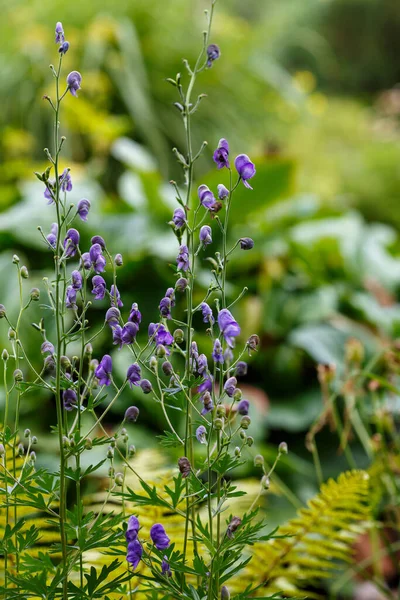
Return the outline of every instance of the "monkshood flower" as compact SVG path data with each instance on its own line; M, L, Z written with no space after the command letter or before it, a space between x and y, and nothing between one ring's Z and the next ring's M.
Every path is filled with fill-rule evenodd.
M81 255L81 264L85 270L90 270L92 265L89 252L86 252Z
M123 266L123 258L121 254L119 253L117 254L116 254L114 258L114 262L116 266Z
M234 534L239 526L241 525L242 521L239 517L233 517L230 522L227 529L226 534L228 538L232 539L234 536Z
M238 378L239 375L239 377L247 375L247 372L248 368L247 363L243 361L239 361L236 365L236 369L235 374Z
M66 54L68 50L70 45L68 41L64 41L60 46L58 51L59 51L60 54Z
M67 78L67 82L68 88L71 94L75 97L77 97L77 92L81 87L82 76L81 75L78 71L73 71L68 74Z
M199 442L203 444L206 444L207 442L206 437L207 431L205 427L206 426L200 425L196 430L196 437Z
M206 373L208 369L208 365L207 358L205 354L201 354L198 359L197 362L197 370L199 374L204 375L204 373Z
M91 238L91 243L92 245L97 244L99 244L103 251L106 247L106 244L104 238L99 235L96 235Z
M72 287L76 290L80 290L82 287L82 276L80 272L76 270L74 270L71 275L72 285Z
M50 355L54 355L55 351L54 345L50 342L46 340L46 341L42 343L41 348L41 353L44 354L49 353Z
M208 323L213 324L215 323L215 319L214 319L211 307L205 302L202 302L200 306L202 312L203 320L204 323Z
M175 288L175 289L179 291L180 292L185 292L187 288L188 284L188 280L185 278L180 278L176 281Z
M133 343L134 341L139 328L138 328L137 324L128 321L124 326L122 329L122 340L125 345L129 345Z
M133 385L138 386L141 379L141 367L136 363L132 363L134 364L130 365L127 371L127 376L126 376L130 386L132 388Z
M77 206L77 213L81 219L83 221L87 221L88 214L91 206L91 204L89 200L85 198L84 198L79 201L79 202Z
M168 557L166 556L164 556L161 565L161 571L162 575L167 575L165 576L170 577L172 576L172 572L171 572L169 563L168 562Z
M115 306L117 304L118 307L123 307L123 304L120 298L120 293L117 287L113 284L110 289L110 298L111 306Z
M104 355L100 362L95 371L95 375L99 381L99 385L105 385L107 386L111 384L112 360L109 355Z
M150 536L154 544L158 550L162 550L167 548L170 544L170 539L167 535L163 526L159 523L152 525L150 532Z
M144 393L147 394L151 393L152 389L152 385L150 381L146 379L142 379L139 383L139 385Z
M160 314L165 318L170 319L172 318L171 311L171 300L169 297L165 297L160 301L159 308Z
M142 316L137 303L133 303L130 312L129 316L128 321L135 323L139 326L141 322Z
M203 184L198 187L198 195L200 202L205 208L209 209L215 204L216 200L213 194L207 185Z
M212 357L215 363L218 363L223 364L224 360L222 345L219 339L216 339L214 343L212 354Z
M202 243L204 247L212 243L212 231L210 226L206 225L205 225L201 227L199 235L200 242Z
M172 287L168 287L165 293L165 297L169 298L171 301L171 307L173 308L175 305L175 292L173 288Z
M112 327L116 326L119 324L120 316L120 311L115 307L111 307L111 308L107 310L105 319L109 326Z
M58 224L56 223L51 224L50 233L46 238L50 245L54 248L56 247L57 238L58 230Z
M63 42L64 42L65 39L64 34L63 27L61 22L57 22L56 24L55 31L55 43L59 44Z
M219 58L221 53L219 48L218 45L214 44L210 44L207 48L207 67L211 69L213 62Z
M100 300L104 299L106 290L106 283L104 279L99 275L95 275L92 279L92 286L93 284L92 294L94 294L96 300Z
M229 156L229 145L226 139L223 138L219 140L218 146L213 155L213 159L219 169L226 167L229 169L230 165L228 158Z
M124 419L125 421L132 422L136 422L139 416L139 409L135 406L130 406L125 412Z
M244 416L248 415L250 405L248 400L244 399L240 401L237 407L238 412L239 414Z
M229 378L228 378L224 385L224 390L229 397L233 396L236 389L237 381L235 377L231 377Z
M253 239L246 237L240 239L240 246L242 250L249 250L253 248L254 247L254 243Z
M96 273L100 273L104 271L106 264L106 260L102 253L102 246L98 243L94 243L91 247L89 251L90 260L94 269Z
M222 184L218 184L217 186L218 194L218 198L221 200L223 200L229 196L229 190Z
M169 346L174 343L174 339L172 335L166 328L163 324L150 323L148 330L149 339L154 337L157 347L158 345Z
M252 334L248 339L246 343L248 349L249 355L251 351L256 351L258 344L259 346L260 340L260 339L258 335L256 334Z
M240 327L229 310L227 309L222 309L218 314L218 323L221 333L222 333L227 344L232 348L234 347L234 338L238 336L241 331Z
M70 411L77 405L77 395L75 391L71 389L68 389L63 391L63 405L65 409L65 410Z
M77 307L76 302L77 294L76 296L76 291L72 286L68 286L66 290L66 295L65 302L66 308L73 309L75 310Z
M133 515L129 518L128 522L128 526L125 535L127 542L133 541L137 539L140 526L138 518ZM128 408L127 411L129 410Z
M194 340L191 344L190 351L190 357L191 361L190 362L192 370L196 370L197 368L197 362L199 354L197 344Z
M122 332L122 328L120 325L116 325L115 327L114 325L112 332L113 340L113 344L118 345L120 350L121 349L123 345Z
M54 201L54 194L53 190L55 185L55 182L49 180L47 184L46 183L46 188L44 192L44 197L48 200L47 204L49 205L53 203Z
M203 381L198 387L198 393L202 394L205 392L211 392L212 390L212 380L210 375L207 375Z
M63 172L59 178L60 186L61 191L66 192L70 192L72 189L72 181L70 173L68 168L65 168Z
M127 554L126 559L131 565L134 571L136 569L142 557L143 551L142 544L141 546L140 542L136 539L128 543Z
M65 248L65 257L71 257L75 256L78 244L79 244L80 236L79 232L76 229L72 228L67 231L67 233L63 243L63 247Z
M172 221L177 229L181 228L185 225L186 221L186 216L185 211L181 208L177 208L174 212Z
M183 479L184 478L188 477L191 472L191 466L190 462L187 457L182 457L178 459L178 466L179 470L182 475Z
M207 393L206 391L202 397L203 407L203 408L201 412L202 415L205 415L210 412L214 409L214 406L212 400L211 394L207 391Z
M237 171L245 186L249 189L253 189L247 181L252 178L256 173L255 165L251 161L248 156L244 154L241 154L236 157L235 162L235 166Z
M185 245L181 245L179 251L179 253L177 259L177 269L186 272L189 268L189 256L188 247Z

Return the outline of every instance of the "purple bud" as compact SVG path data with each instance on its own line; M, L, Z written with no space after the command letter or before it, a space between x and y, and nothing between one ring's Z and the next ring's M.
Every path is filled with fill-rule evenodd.
M100 300L104 299L106 290L106 283L104 279L99 275L95 275L92 279L92 286L93 284L92 294L94 294L96 300Z
M243 361L239 361L236 365L235 375L238 377L244 376L247 375L247 363Z
M204 323L213 324L215 323L215 320L213 316L212 310L209 305L205 302L202 302L200 306L201 308Z
M125 411L124 420L127 421L132 422L136 422L138 418L139 414L139 409L135 406L131 406Z
M162 369L164 374L168 376L170 376L173 372L173 368L172 364L168 361L166 361L162 363Z
M189 268L189 254L188 247L185 245L181 245L177 259L177 266L178 270L186 272Z
M138 385L141 378L141 370L140 366L136 363L135 363L131 365L130 366L127 371L127 376L126 376L130 386L131 387L134 385Z
M64 42L64 34L63 27L61 22L57 22L56 24L55 31L55 43L59 44L63 42Z
M163 550L167 548L170 544L170 540L166 533L164 528L161 524L157 523L152 526L150 530L150 536L154 544L158 550Z
M76 229L72 228L67 231L67 233L63 243L63 247L65 248L65 257L71 257L75 256L77 247L79 243L80 237L79 233Z
M104 355L97 367L95 371L95 375L99 381L99 385L105 385L107 386L111 384L112 360L109 355Z
M229 190L222 184L218 184L217 188L218 190L218 198L221 200L223 200L229 196Z
M168 557L166 556L164 556L161 565L161 571L162 575L167 575L165 576L170 577L172 576L172 572L171 572L169 563L168 562Z
M83 221L87 221L87 219L91 204L89 200L84 198L79 201L77 208L77 213Z
M165 297L170 299L171 301L171 307L174 307L175 305L175 293L174 288L170 287L169 289L168 287L165 293Z
M117 325L119 324L120 316L120 311L115 307L111 307L111 308L107 310L105 319L108 324L112 327Z
M229 145L226 139L223 138L219 140L218 146L213 155L213 159L219 169L226 167L229 168L230 164L228 159L229 155Z
M225 382L224 389L224 390L229 397L232 397L235 391L237 383L237 381L235 377L231 377Z
M66 296L65 300L66 308L75 310L77 309L76 300L76 291L72 286L68 286L66 290Z
M78 71L73 71L68 74L67 78L67 82L68 88L71 94L75 97L77 97L77 92L81 87L82 76L81 75Z
M72 285L72 287L76 290L80 290L82 287L82 276L80 272L76 270L74 270L71 275Z
M139 326L140 325L142 316L138 308L138 304L133 302L128 320L131 322L135 323Z
M186 221L186 216L185 211L181 208L177 208L174 212L172 221L177 229L181 228L185 225Z
M145 379L142 379L139 384L143 392L143 393L148 394L152 391L152 385L149 380Z
M59 178L60 187L61 191L66 192L70 192L72 189L72 180L68 168L65 168L63 172Z
M46 340L41 346L41 353L44 354L49 353L50 355L54 355L55 351L55 349L52 343Z
M216 339L214 343L212 354L212 357L215 363L218 363L223 364L224 360L223 353L222 345L219 339Z
M56 246L58 230L58 225L57 223L53 223L50 230L50 234L47 236L47 240L52 247L55 248Z
M212 243L212 231L210 226L206 225L205 225L201 227L199 235L200 242L205 246L206 246Z
M104 271L106 263L106 260L102 254L102 248L100 244L96 242L91 247L89 253L91 262L96 273L100 273Z
M113 284L110 289L110 298L111 306L114 306L123 307L123 304L120 298L120 294L117 287Z
M182 475L183 478L187 478L191 471L191 467L190 462L187 457L180 457L178 461L178 466L179 470Z
M255 165L251 161L247 155L241 154L236 157L235 162L235 166L237 171L245 186L250 189L253 189L248 182L248 179L251 179L256 173Z
M77 405L77 395L75 391L71 389L68 389L63 391L63 405L65 409L65 410L70 411Z
M231 313L228 309L222 309L218 315L218 323L220 330L224 337L227 343L230 348L234 347L234 337L237 337L240 333L241 330L240 327L233 317Z
M91 269L92 264L91 262L90 255L88 252L81 254L81 264L83 268L87 270Z
M59 51L60 54L66 54L68 50L70 45L68 41L64 41L60 46L58 51Z
M257 334L253 334L248 338L247 342L246 342L249 353L250 353L251 350L255 351L260 342L260 339L258 335Z
M233 517L230 522L228 526L226 534L228 538L232 539L234 536L234 534L237 529L241 524L242 522L240 518L238 517Z
M164 297L160 302L159 306L160 314L165 318L170 319L172 318L171 313L171 299L167 297Z
M103 250L106 248L106 244L104 239L100 235L96 235L91 238L91 243L92 245L99 244L100 246Z
M203 444L206 444L207 442L206 437L207 431L205 427L206 426L200 425L196 430L196 437L199 442Z
M122 340L124 344L128 345L133 343L134 341L139 328L138 327L135 323L131 322L128 321L124 326L122 330Z
M124 343L122 337L122 327L119 325L115 325L112 330L113 342L113 344L118 345L120 350L121 349Z
M239 414L244 416L248 415L250 405L248 400L244 399L240 401L237 407L238 412Z
M201 354L198 359L197 362L197 370L199 374L204 375L204 373L206 373L208 369L207 356L206 358L205 354Z
M221 53L219 48L218 45L214 44L210 44L207 48L207 67L211 69L213 62L219 58Z
M186 289L188 284L188 280L185 278L179 278L176 283L174 288L180 292L184 292Z
M114 258L114 262L116 266L122 266L123 264L123 259L121 254L119 253L117 254L116 254Z
M210 412L214 409L214 407L211 395L207 390L202 396L203 408L201 412L202 416Z
M254 243L253 239L247 237L245 238L241 238L240 241L240 246L242 250L249 250L253 248L254 247Z

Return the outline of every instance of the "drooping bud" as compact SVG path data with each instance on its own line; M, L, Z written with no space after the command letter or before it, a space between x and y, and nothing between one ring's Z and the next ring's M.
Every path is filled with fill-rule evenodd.
M270 488L270 480L268 476L266 475L264 475L261 480L261 484L264 489L267 490Z
M32 301L39 301L40 297L40 290L37 288L32 288L30 292L30 297Z
M107 458L109 459L113 459L114 457L114 450L111 445L110 447L109 445L107 452Z
M160 345L158 345L155 352L157 356L157 357L162 358L166 356L167 352L165 346L164 347L161 343Z
M218 430L222 430L224 425L224 420L221 418L215 418L213 422L214 429Z
M93 348L91 343L87 343L85 346L84 351L85 356L87 357L91 357L93 353Z
M20 259L19 259L18 255L14 254L12 260L13 264L18 264Z
M149 363L150 369L154 371L155 372L157 371L158 363L156 356L152 355L149 361Z
M183 478L187 478L191 471L191 467L190 462L187 457L180 457L178 461L178 466L179 470L182 475Z
M173 334L174 340L177 344L181 344L184 340L184 334L182 329L176 329Z
M225 418L226 416L226 409L225 405L221 404L220 403L217 407L216 411L216 415L217 417L221 417Z
M241 452L239 447L235 447L234 452L234 453L236 457L240 457L241 456Z
M281 442L278 448L279 454L288 454L288 446L286 442Z
M9 354L7 350L5 349L3 349L2 354L2 359L4 362L8 361L9 357Z
M254 246L254 241L250 238L246 237L240 239L240 246L242 250L249 250L253 248Z
M1 442L0 445L0 457L3 457L5 454L5 448L3 444Z
M20 270L21 277L25 279L29 278L29 274L28 270L26 266L22 266Z
M2 304L0 304L0 319L5 317L6 315L6 309L4 305Z
M256 455L254 458L254 466L259 467L263 467L264 465L264 459L262 455Z
M136 449L134 445L132 445L134 444L130 445L128 451L128 455L130 458L134 457L136 453Z
M249 447L251 447L254 443L254 438L250 436L248 436L246 442Z
M63 369L66 370L70 368L71 367L71 363L70 359L66 356L61 356L60 359L60 363Z
M248 339L246 344L249 351L255 351L260 342L260 339L258 335L256 334L252 334Z
M135 406L130 406L130 408L129 406L125 412L124 419L124 420L130 422L136 422L138 418L139 414L139 409Z
M123 264L123 259L121 254L116 254L114 258L114 262L116 266L122 266Z
M242 522L240 518L238 517L233 517L230 522L227 529L226 534L228 538L232 539L234 536L234 534L237 529L241 524Z
M28 429L25 429L24 433L24 437L26 438L30 438L28 437L32 434L31 433L30 429L26 428Z
M32 436L31 441L32 445L36 445L38 442L38 440L36 436Z
M30 460L31 464L34 464L36 461L36 453L33 451L31 451L30 456Z
M185 278L180 278L176 281L175 288L176 290L180 292L185 292L186 289L188 285L188 280Z
M23 381L23 374L21 370L20 369L16 369L13 374L14 380L15 382L19 382Z
M152 385L150 381L146 379L142 379L139 384L143 392L143 393L148 394L153 390Z
M85 449L87 450L91 450L93 446L92 439L88 437L85 441Z
M10 327L8 331L8 338L11 342L11 340L15 340L17 336L16 335L16 331L12 328Z
M115 477L115 483L120 486L122 486L124 482L124 478L122 473L118 472Z
M173 372L173 368L172 364L168 361L164 361L166 362L163 362L162 367L163 372L166 376L170 376Z

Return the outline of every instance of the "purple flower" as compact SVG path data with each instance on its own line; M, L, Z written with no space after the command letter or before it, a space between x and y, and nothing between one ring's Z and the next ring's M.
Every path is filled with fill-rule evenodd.
M56 247L57 238L58 230L58 224L56 223L51 224L50 233L46 238L50 245L54 248Z
M113 284L110 289L110 298L111 306L115 306L116 305L119 307L123 307L123 304L120 298L120 294L117 287Z
M128 522L128 526L125 535L127 542L130 542L136 540L138 536L138 533L140 526L138 518L133 515L129 518Z
M248 400L244 399L240 401L237 407L238 412L239 414L244 416L248 415L250 405Z
M181 228L185 225L186 221L186 216L185 211L181 208L177 208L174 212L172 220L176 228Z
M53 203L54 201L54 193L55 195L54 188L55 184L54 180L50 181L50 179L46 184L46 188L44 192L44 197L48 200L47 204L49 205Z
M200 242L205 246L206 246L212 243L212 231L210 226L206 225L205 225L201 227L199 235Z
M169 563L168 562L168 557L166 556L164 556L161 565L161 571L162 575L167 575L165 576L170 577L172 576L172 572L171 572Z
M206 437L207 431L205 427L206 426L200 425L196 430L196 437L199 442L203 444L206 444L207 442Z
M80 272L76 270L74 270L71 275L72 283L72 287L76 290L80 290L82 287L82 276Z
M184 292L186 289L188 284L188 280L185 278L179 278L176 282L175 286L176 287L174 288L180 292Z
M105 319L109 326L112 327L116 326L119 324L120 316L120 311L115 307L111 307L111 308L107 310Z
M119 253L117 254L116 254L114 258L114 262L116 266L122 266L123 264L123 259L121 254Z
M209 305L205 302L202 302L200 306L201 308L204 323L214 324L215 320L213 316L212 310Z
M79 233L76 229L72 228L67 231L67 233L63 243L63 247L65 248L65 257L71 257L75 256L77 247L79 243L80 237Z
M73 309L77 309L76 300L77 296L76 295L76 291L72 286L68 286L66 290L66 296L65 300L66 308Z
M139 409L135 406L131 406L125 411L124 420L127 421L132 422L136 422L138 418L139 414Z
M232 397L236 389L237 381L235 377L231 377L226 380L224 387L224 390L229 397Z
M224 360L223 354L222 345L219 339L216 339L214 343L212 354L212 357L215 363L218 363L223 364Z
M170 299L171 301L171 307L173 308L175 305L175 292L173 288L172 287L168 287L165 293L165 297Z
M99 275L95 275L92 279L92 286L93 284L92 294L94 294L96 300L100 300L104 299L106 290L106 283L104 279Z
M49 353L50 355L54 355L55 351L54 345L50 342L46 340L41 346L41 353L44 354Z
M91 238L91 244L93 245L98 243L103 250L106 248L106 244L104 239L100 235L96 235Z
M163 318L172 319L171 312L171 299L167 297L165 297L160 301L159 308L160 312Z
M77 405L77 395L75 391L71 389L68 389L63 391L63 405L65 409L65 410L70 411Z
M178 270L184 271L186 272L189 268L189 256L188 247L185 245L181 245L179 251L179 253L177 259L177 266Z
M237 171L245 186L250 189L254 189L250 185L247 180L252 178L256 172L255 165L251 161L247 155L241 154L236 157L235 162L235 166Z
M87 221L87 219L91 204L89 200L85 198L80 200L77 206L77 213L82 220L83 221Z
M198 369L197 368L197 362L199 354L197 344L194 340L191 344L190 350L191 368L194 370Z
M254 243L253 239L246 237L240 239L240 246L242 250L249 250L253 248L254 247Z
M205 392L201 399L203 403L203 408L201 412L202 416L210 412L214 409L214 406L212 400L211 394L207 391L208 392Z
M128 345L133 343L134 341L139 328L138 327L136 323L133 323L128 321L124 326L122 330L122 340L124 344Z
M212 380L210 376L208 374L203 381L198 387L198 393L203 394L201 393L207 392L211 392L212 390Z
M203 184L198 187L198 195L200 202L205 208L209 209L215 204L216 200L213 194L207 185Z
M205 354L201 354L198 359L197 362L197 369L198 373L202 375L207 372L208 366L207 358Z
M81 263L84 269L85 268L87 270L91 269L92 263L91 264L90 254L87 252L86 252L81 255Z
M218 190L218 197L221 201L229 196L229 190L222 184L218 184L217 188Z
M161 524L157 523L152 526L150 530L150 536L154 544L158 550L162 550L168 548L169 544L170 544L170 540L166 533L164 528Z
M122 332L122 328L120 325L116 325L115 327L114 325L112 332L113 340L113 344L118 345L119 345L119 349L121 349L123 345Z
M150 323L148 330L149 337L152 339L153 335L157 346L160 345L169 346L173 344L174 340L172 335L166 328L163 324Z
M234 347L234 340L233 338L239 335L241 330L240 327L233 317L231 313L228 309L222 309L218 315L218 323L220 330L224 337L226 342L231 348Z
M207 48L207 67L211 69L213 62L219 58L221 53L219 48L218 45L214 44L210 44Z
M142 317L140 312L138 308L138 304L137 303L133 303L131 309L128 320L131 322L135 323L139 326L141 322Z
M105 385L107 386L111 384L112 360L109 355L104 355L100 362L95 371L95 376L98 378L100 385Z
M64 41L60 46L58 51L59 51L60 54L66 54L68 50L70 45L68 41Z
M72 189L72 181L69 170L67 167L63 172L59 178L60 190L64 192L70 192Z
M239 361L236 365L235 375L238 377L245 376L247 373L247 363L243 361Z
M68 88L71 94L75 97L77 97L77 92L81 87L81 83L82 79L81 74L77 71L73 71L68 74L67 79Z
M94 269L96 273L100 273L104 271L106 264L106 260L102 254L102 246L98 243L94 243L91 247L89 251L90 259Z
M226 139L223 138L219 140L218 146L213 155L213 159L219 169L226 167L229 169L230 165L228 158L229 154L229 145Z
M127 371L127 376L126 376L130 386L131 387L134 385L138 385L141 378L141 369L138 363L132 363L134 364L130 365Z
M153 390L152 385L150 381L146 379L142 379L139 384L143 392L143 393L148 394Z
M128 543L127 555L126 559L132 566L133 570L135 570L139 563L142 557L143 551L142 544L141 546L140 542L136 539Z
M55 31L55 43L59 44L63 42L65 38L64 35L63 27L61 22L57 22L56 24Z

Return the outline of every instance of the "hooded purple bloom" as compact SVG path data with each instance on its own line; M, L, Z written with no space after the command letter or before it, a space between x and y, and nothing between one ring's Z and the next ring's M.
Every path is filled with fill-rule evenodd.
M186 289L188 284L188 280L185 278L179 278L176 282L175 286L176 287L174 288L180 292L184 292Z
M209 209L215 204L216 200L213 194L207 185L203 184L198 187L198 195L200 202L205 208Z
M56 247L57 238L58 230L58 224L56 223L51 224L50 233L46 238L50 245L54 248Z
M199 235L200 242L205 246L206 246L212 243L212 231L210 226L206 225L205 225L201 227Z
M112 360L109 355L104 355L100 362L95 371L95 376L98 378L100 385L105 385L107 386L111 384Z
M203 381L198 387L198 393L203 394L201 393L207 392L211 392L212 390L212 380L210 375L207 375Z
M186 216L185 212L182 208L178 208L174 211L173 218L173 222L176 228L181 228L185 225L186 221Z
M229 196L229 190L223 184L219 184L217 185L218 193L218 197L221 201Z
M120 311L115 307L111 307L111 308L107 310L105 319L109 326L112 327L116 326L119 324L120 316Z
M159 308L160 312L163 318L172 319L171 312L171 299L167 297L165 297L160 301Z
M110 298L111 306L115 306L117 304L118 307L123 307L123 304L120 298L120 294L118 290L117 286L112 285L110 289Z
M161 524L157 523L152 526L150 530L150 536L154 544L158 550L162 550L167 548L170 544L170 540L166 533L164 528Z
M221 53L219 48L218 45L214 44L210 44L207 48L207 67L211 69L213 62L219 58Z
M63 28L61 21L56 23L55 32L55 42L56 44L60 44L65 41Z
M247 373L247 363L243 361L239 361L236 365L235 375L241 377L241 376L245 376Z
M124 326L122 330L122 340L124 344L128 345L133 343L134 341L139 328L136 324L128 321Z
M55 351L54 345L50 342L46 340L46 341L42 343L41 348L41 353L44 354L49 353L50 355L54 355Z
M129 518L128 522L128 526L125 535L127 543L136 540L138 536L138 533L140 526L138 518L133 515Z
M224 360L223 354L222 345L219 339L216 339L214 343L212 354L212 357L215 363L218 363L223 364Z
M80 290L82 287L82 276L80 272L76 270L74 270L71 275L72 283L72 287L76 290Z
M87 221L87 219L91 204L89 200L85 198L80 200L77 206L77 213L83 221Z
M72 181L69 170L67 167L63 172L59 178L60 187L61 191L66 192L70 192L72 189Z
M95 275L92 279L92 286L93 284L92 294L94 294L96 300L100 300L104 299L106 290L106 283L104 279L99 275Z
M47 204L49 205L53 203L54 201L54 187L55 183L54 180L50 181L50 179L46 185L46 188L44 192L44 197L48 200Z
M124 419L125 421L132 422L136 422L139 416L139 409L135 406L130 406L125 412Z
M77 97L77 92L81 87L82 76L81 75L78 71L71 71L67 77L67 82L70 93L75 97Z
M65 410L70 411L77 405L77 395L75 391L71 389L68 389L63 391L63 405L65 409Z
M142 545L140 543L137 539L129 542L128 544L126 560L131 564L134 571L139 563L142 557L143 551Z
M58 51L59 51L60 54L66 54L68 50L70 45L68 41L64 41L60 46Z
M213 324L215 323L215 320L213 316L212 310L209 305L205 302L202 302L200 306L201 308L204 323Z
M198 359L197 364L197 370L199 374L203 375L207 372L208 366L207 358L205 354L201 354Z
M80 237L79 233L76 229L72 228L67 231L67 233L63 243L63 247L65 248L65 257L71 257L75 256L77 247L79 243Z
M172 576L172 572L171 572L169 563L168 562L168 557L166 556L164 556L161 565L161 571L162 575L167 575L165 576L170 577Z
M91 238L91 243L92 245L97 244L99 244L103 251L106 247L106 244L104 239L100 235L96 235Z
M154 337L157 346L160 345L169 346L173 344L174 340L172 335L166 328L163 324L150 323L148 330L149 337Z
M194 340L191 344L190 350L191 366L192 369L195 370L197 369L197 361L199 356L197 344Z
M254 243L253 239L246 237L240 239L240 246L242 250L249 250L253 248L254 247Z
M113 340L113 344L118 345L119 345L119 349L121 349L123 345L122 332L122 327L119 325L117 325L113 327L112 332Z
M152 385L150 381L146 379L142 379L139 383L139 385L141 388L143 392L143 393L148 394L153 390Z
M138 304L137 303L133 303L131 309L128 320L131 322L135 323L139 326L141 322L142 317L140 312L138 308Z
M241 154L236 157L235 162L235 166L237 171L245 186L249 189L254 189L250 185L247 180L252 178L256 173L255 165L251 161L247 155Z
M189 268L189 256L188 247L185 245L181 245L179 251L179 253L177 259L177 266L178 270L184 271L186 272Z
M203 444L205 444L207 443L206 438L207 431L205 427L206 426L200 425L196 430L196 437L199 442Z
M219 169L226 167L229 168L230 164L228 159L229 153L229 145L226 139L223 138L219 140L218 146L213 155L213 159Z
M239 414L244 416L248 415L250 405L248 400L244 399L240 401L237 407L238 412Z
M237 381L235 377L231 377L226 380L224 387L224 390L229 397L232 397L236 389Z
M90 270L92 265L90 257L90 253L86 252L81 255L81 264L85 270Z
M104 271L106 264L106 260L102 254L102 246L98 243L94 243L91 247L89 251L90 259L94 269L96 273L100 273Z
M203 408L201 412L202 416L212 411L214 408L211 395L207 390L202 397L201 399L203 403Z
M72 286L68 286L66 290L66 298L65 300L66 308L72 309L76 309L77 308L76 301L77 296L76 295L76 291Z
M128 368L127 373L127 379L129 382L131 388L134 385L138 385L141 378L141 370L140 366L136 363L134 363Z
M233 317L231 313L228 309L222 309L218 315L218 323L220 330L224 337L226 342L231 348L234 347L234 340L233 338L239 335L241 330L240 327Z
M165 293L165 297L170 299L171 301L171 307L172 309L175 305L175 293L174 288L170 287L169 289L168 287Z

